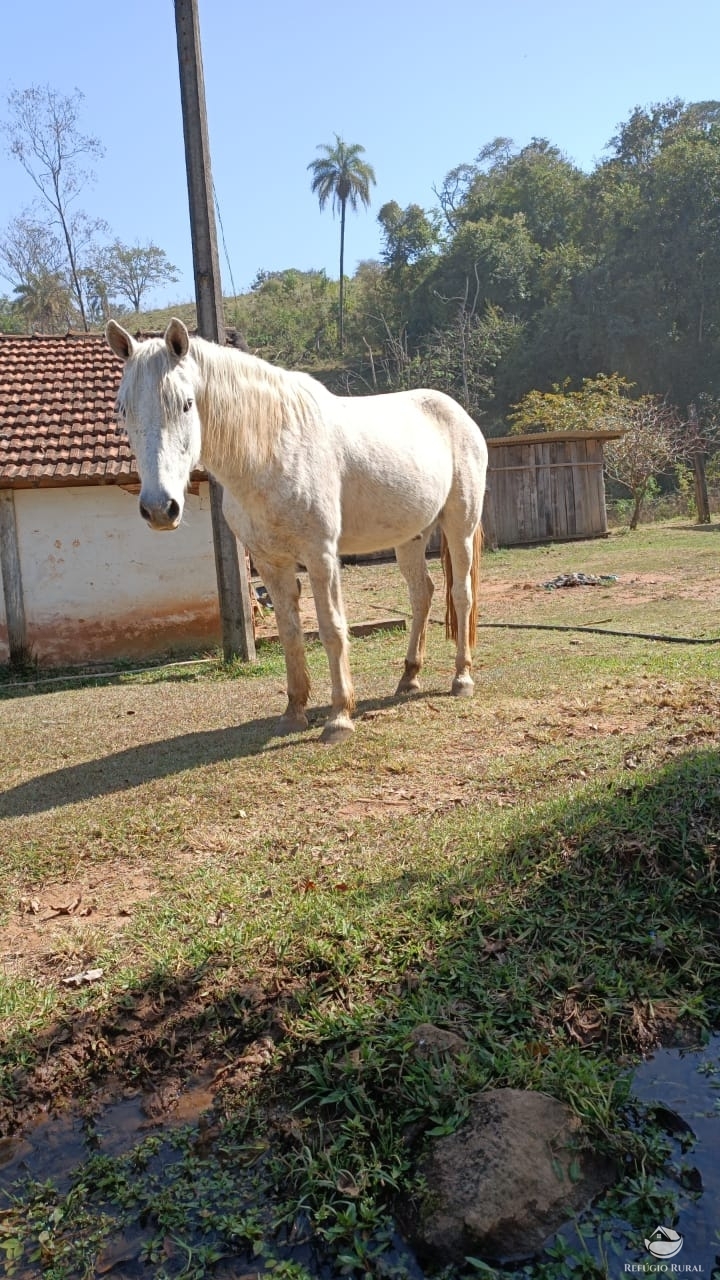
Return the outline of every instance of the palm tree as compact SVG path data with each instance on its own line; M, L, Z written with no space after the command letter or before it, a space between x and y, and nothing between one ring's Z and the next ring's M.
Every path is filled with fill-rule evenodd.
M360 202L367 208L370 203L370 185L376 182L373 168L360 158L366 149L358 144L347 144L335 133L335 145L323 144L316 148L324 154L306 166L313 172L311 190L317 194L321 212L330 199L333 212L339 207L341 220L340 237L340 283L338 335L340 352L344 347L344 245L346 205L356 211Z
M56 333L68 328L71 322L73 310L70 287L66 279L61 272L51 272L47 271L29 275L14 288L15 297L13 308L22 319L29 331L36 330L45 333Z

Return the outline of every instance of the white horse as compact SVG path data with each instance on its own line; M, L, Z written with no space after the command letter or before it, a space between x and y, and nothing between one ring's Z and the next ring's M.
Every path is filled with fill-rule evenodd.
M399 694L418 689L433 587L425 562L426 543L436 523L442 530L447 596L446 633L457 641L454 695L471 696L483 503L488 451L479 428L458 404L439 391L421 390L365 397L336 397L308 375L281 370L252 355L190 337L181 320L172 319L163 337L139 343L112 319L105 330L110 347L126 363L118 394L118 413L127 430L141 475L140 513L153 530L174 530L182 519L185 490L192 472L200 463L224 486L223 513L238 538L248 547L271 596L287 667L288 706L277 727L283 733L307 728L306 708L310 690L298 607L297 562L307 567L316 606L320 635L328 657L332 687L332 708L321 738L330 743L351 733L354 702L338 556L393 548L410 593L413 620Z

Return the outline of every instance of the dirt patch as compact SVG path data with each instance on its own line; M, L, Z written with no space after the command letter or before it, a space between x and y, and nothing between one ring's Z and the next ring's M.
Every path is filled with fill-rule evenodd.
M523 608L541 612L551 597L563 598L563 605L584 609L610 603L617 608L642 604L651 604L654 600L677 599L697 599L700 594L710 610L720 607L720 580L717 574L710 574L685 582L676 574L659 573L636 573L619 575L614 582L605 582L598 585L562 587L546 587L543 581L529 581L520 582L495 578L485 580L482 586L481 617L495 615L499 607L506 606L511 612L519 603Z
M343 567L342 580L343 597L349 623L356 626L373 623L391 617L409 621L410 615L407 588L393 560L361 565L348 565ZM254 577L252 584L259 596L254 618L256 640L277 639L277 628L273 609L259 579ZM300 569L297 575L300 591L299 607L301 626L305 634L316 635L318 630L317 614L308 573ZM434 580L440 581L442 577L439 565L429 561Z
M11 909L10 919L0 931L0 958L7 976L34 973L52 977L58 981L71 980L81 966L93 957L93 938L101 929L104 939L121 934L139 903L146 901L158 890L157 881L152 875L136 866L113 863L87 872L69 880L25 886Z
M345 566L342 577L343 593L349 619L354 622L369 621L388 613L410 620L410 611L407 590L395 563ZM518 604L536 610L545 606L552 591L545 586L543 580L518 581L485 572L481 584L480 617L495 618L503 608L511 621ZM674 591L680 588L673 574L636 574L619 576L616 581L590 587L574 587L572 592L577 600L584 595L584 604L612 600L618 604L633 604L651 599L672 586ZM317 631L317 617L308 575L300 571L298 578L301 584L300 614L303 631L313 633ZM437 625L444 620L444 584L439 562L429 560L428 566L436 587L431 618ZM256 613L256 638L261 639L278 638L273 609L266 607ZM708 575L707 600L720 602L720 582ZM692 586L687 595L695 593ZM571 595L569 587L563 594Z

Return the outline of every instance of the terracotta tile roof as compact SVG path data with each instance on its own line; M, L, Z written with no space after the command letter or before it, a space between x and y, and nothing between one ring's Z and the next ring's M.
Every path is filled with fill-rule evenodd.
M102 335L70 334L59 336L0 335L0 487L25 487L39 485L120 483L137 481L136 464L125 435L115 420L114 405L122 368Z

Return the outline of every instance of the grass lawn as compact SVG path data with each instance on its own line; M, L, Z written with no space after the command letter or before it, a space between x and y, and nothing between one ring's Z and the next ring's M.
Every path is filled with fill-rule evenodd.
M567 1101L585 1121L588 1141L605 1144L625 1171L604 1212L625 1219L627 1248L670 1209L657 1186L667 1148L651 1125L630 1126L626 1104L628 1064L663 1041L700 1035L720 1022L720 959L716 881L720 841L720 644L689 642L720 637L720 525L701 530L675 523L599 540L485 555L474 701L448 697L453 665L436 594L422 694L399 701L392 694L403 663L405 636L381 632L351 643L358 707L355 737L332 749L318 743L330 683L321 646L308 648L315 702L308 734L275 738L272 725L284 708L284 667L277 643L264 640L254 669L208 662L54 683L0 681L0 839L4 857L0 905L0 1123L11 1157L21 1128L66 1107L87 1130L104 1105L135 1107L139 1121L122 1150L84 1149L73 1164L0 1193L0 1274L68 1279L108 1273L167 1277L321 1274L307 1252L319 1248L331 1275L405 1275L391 1224L396 1198L413 1194L422 1143L461 1124L474 1092L499 1085L540 1089ZM347 566L343 578L351 622L406 612L406 596L395 565ZM421 1022L452 1030L467 1042L459 1058L416 1056L410 1032ZM608 577L600 586L548 589L542 584L576 572ZM522 1271L527 1276L561 1277L558 1259L543 1259ZM588 1256L572 1275L614 1275Z

